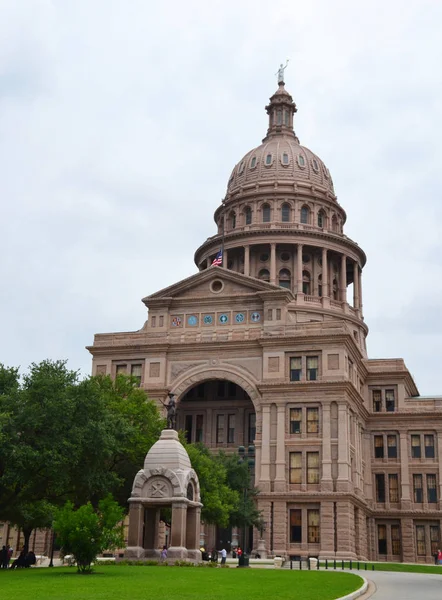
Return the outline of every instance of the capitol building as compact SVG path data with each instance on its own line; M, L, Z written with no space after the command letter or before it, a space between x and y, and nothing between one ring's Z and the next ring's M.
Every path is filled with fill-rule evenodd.
M149 316L139 332L97 333L89 350L93 357L93 374L132 373L153 400L167 402L169 392L177 396L177 428L185 431L189 442L202 442L215 451L237 452L240 445L255 453L254 478L266 530L262 531L223 530L214 526L203 526L202 539L207 548L236 543L246 533L249 549L264 551L267 556L338 558L433 563L433 554L441 546L442 446L442 398L421 397L403 359L369 359L366 347L368 328L363 316L363 275L366 257L362 248L345 234L346 212L337 199L332 174L319 156L300 143L294 128L296 106L280 75L278 87L265 108L269 124L262 143L245 154L233 167L222 204L214 208L215 232L195 250L196 274L142 299Z

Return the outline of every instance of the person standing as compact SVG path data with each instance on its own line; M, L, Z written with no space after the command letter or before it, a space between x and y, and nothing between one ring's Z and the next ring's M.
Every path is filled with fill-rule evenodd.
M439 548L438 550L438 554L437 558L439 566L440 565L442 565L442 552Z
M162 550L161 553L161 561L165 561L167 558L167 547L168 546L164 545Z
M223 549L222 547L221 554L221 565L225 565L226 563L227 552L224 547Z
M0 568L7 568L8 556L8 551L5 545L3 545L2 549L0 552Z

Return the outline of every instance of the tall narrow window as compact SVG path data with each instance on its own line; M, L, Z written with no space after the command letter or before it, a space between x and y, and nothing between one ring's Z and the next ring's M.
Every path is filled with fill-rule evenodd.
M436 479L436 475L434 474L427 474L427 493L428 503L437 503L437 494Z
M386 529L386 525L378 525L378 553L381 555L386 555L387 553L387 544Z
M386 407L386 411L389 412L394 412L395 410L395 391L393 390L386 390L385 393Z
M325 224L325 215L324 211L320 210L318 213L317 218L318 227L323 228Z
M197 415L196 418L196 423L195 442L203 442L203 428L204 416L202 415Z
M265 203L262 207L262 220L264 223L269 222L270 222L271 214L271 212L270 205L266 204Z
M282 222L289 222L290 220L290 205L286 203L284 203L281 208L281 218Z
M316 356L309 356L311 357L307 357L306 361L307 367L307 380L312 381L317 380L318 374L318 357Z
M412 458L421 458L421 444L420 435L411 435L411 444Z
M307 206L303 206L301 209L301 223L306 224L308 224L309 220L309 209Z
M384 503L385 501L385 475L383 474L376 474L375 476L376 488L376 502L380 503Z
M434 441L434 435L429 434L424 436L425 458L434 458L435 456Z
M373 408L373 412L381 412L382 404L382 399L381 390L372 390Z
M279 286L288 289L292 288L291 287L291 275L289 270L287 269L281 269L279 273Z
M271 165L272 161L272 156L271 154L267 154L266 156L265 163L267 165Z
M401 546L400 525L396 524L392 524L391 527L391 538L392 550L392 554L398 556L401 554Z
M284 111L284 124L287 126L289 126L289 115L288 111Z
M417 503L422 503L423 501L423 486L422 475L420 474L413 474L413 490L414 502Z
M253 444L255 440L256 434L256 413L251 413L249 414L248 423L248 442L249 444Z
M307 483L312 484L319 484L319 452L307 452Z
M224 415L220 414L221 415L217 415L217 424L216 437L216 441L219 445L220 444L224 443L224 422L225 418Z
M319 409L315 407L311 408L307 408L307 433L319 433Z
M311 282L310 273L306 270L305 269L302 273L303 282L302 285L302 292L306 295L310 295L311 293Z
M388 475L389 481L389 499L390 503L398 503L399 501L398 475L396 474L390 474Z
M426 552L425 543L425 526L421 525L417 525L416 528L416 533L417 551L417 555L421 556L425 556Z
M250 207L246 207L245 212L245 223L246 225L250 225L252 221L252 211Z
M439 525L430 525L430 537L431 551L431 555L434 556L437 552L440 547L440 529Z
M252 169L256 167L256 157L253 157L251 161L250 167L252 168Z
M235 431L235 415L233 414L229 414L228 417L228 423L227 442L230 443L234 443Z
M185 435L187 443L192 443L192 423L193 419L192 415L186 415L185 418Z
M236 213L234 212L233 211L230 215L231 230L236 228Z
M290 452L290 461L289 484L302 484L302 452Z
M319 526L320 528L319 515L319 510L307 510L308 530L308 543L320 543L320 531Z
M131 367L131 376L136 379L136 383L139 388L141 384L142 374L142 365L140 364L132 364Z
M288 165L289 163L289 157L287 153L283 153L282 158L282 164L284 165Z
M277 112L277 125L282 125L282 112L283 111L279 110Z
M293 434L300 434L301 432L302 409L300 408L290 408L290 433Z
M290 358L290 381L300 381L301 379L302 365L302 358L300 357L294 357Z
M393 434L389 435L387 435L387 442L388 458L397 458L397 436Z
M374 439L375 458L379 459L380 458L384 458L384 447L383 436L381 435L376 435L375 434Z
M302 539L302 511L299 509L291 509L290 512L290 543L301 543Z

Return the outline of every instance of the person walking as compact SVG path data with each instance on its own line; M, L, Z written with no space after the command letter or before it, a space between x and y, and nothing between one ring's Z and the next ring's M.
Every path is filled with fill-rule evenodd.
M161 553L161 561L165 561L167 558L167 547L168 546L164 545L162 550Z
M438 554L437 558L439 566L440 565L442 565L442 553L441 549L438 549Z
M221 554L221 565L225 565L226 563L227 552L224 547L223 549L222 547Z

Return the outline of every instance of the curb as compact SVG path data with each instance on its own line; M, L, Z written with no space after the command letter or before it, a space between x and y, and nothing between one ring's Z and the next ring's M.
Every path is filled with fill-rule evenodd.
M366 578L361 576L360 576L363 580L363 585L357 590L343 597L341 597L335 600L352 600L357 598L365 594L368 588L368 582Z

